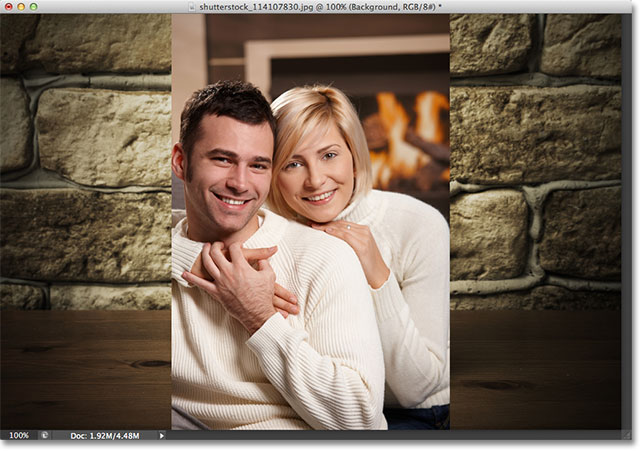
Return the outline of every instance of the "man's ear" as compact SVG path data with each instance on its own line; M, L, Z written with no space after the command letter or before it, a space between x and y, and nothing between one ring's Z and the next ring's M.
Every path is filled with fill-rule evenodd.
M177 177L183 181L185 181L186 169L186 155L181 143L176 143L172 149L171 158L171 166L174 173Z

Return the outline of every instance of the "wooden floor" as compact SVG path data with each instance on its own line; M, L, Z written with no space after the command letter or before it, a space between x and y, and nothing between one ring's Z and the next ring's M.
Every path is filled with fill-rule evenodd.
M1 314L2 335L1 364L1 429L170 429L170 362L171 354L170 311L37 311L15 312L6 311Z
M121 311L44 311L10 312L1 313L2 339L1 360L1 429L170 429L170 311L125 312ZM451 427L455 429L620 429L620 312L475 311L451 313Z
M620 312L598 311L589 312L539 311L474 311L470 312L451 312L451 427L457 429L621 429L621 373Z

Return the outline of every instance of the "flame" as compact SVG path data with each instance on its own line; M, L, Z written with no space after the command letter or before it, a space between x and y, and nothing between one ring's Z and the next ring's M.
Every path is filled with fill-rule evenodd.
M450 179L450 168L446 168L440 175L440 181L442 181L444 183L449 183Z
M416 124L416 131L418 135L428 142L440 143L444 143L446 136L443 125L440 120L440 111L444 109L448 111L450 107L447 97L437 92L430 91L420 93L416 98L415 110L417 115Z
M380 154L371 153L372 167L375 180L374 185L387 189L391 177L412 177L419 168L430 162L430 157L414 146L404 140L410 121L409 117L403 107L393 93L384 92L377 95L380 120L386 132L388 139L388 152Z
M418 176L419 171L432 161L430 156L417 147L409 143L405 138L410 125L410 118L402 105L393 93L387 92L377 93L378 112L377 117L370 117L369 124L378 121L386 136L387 148L382 152L370 152L374 181L374 187L388 189L391 180L395 178L414 179ZM417 95L414 109L416 113L416 120L413 132L423 141L440 144L446 144L448 140L447 124L442 121L440 115L442 110L448 111L450 107L447 97L437 92L431 91L425 91ZM424 178L427 173L423 173L419 185L423 187L430 187L433 182L448 183L450 170L446 169L434 180Z

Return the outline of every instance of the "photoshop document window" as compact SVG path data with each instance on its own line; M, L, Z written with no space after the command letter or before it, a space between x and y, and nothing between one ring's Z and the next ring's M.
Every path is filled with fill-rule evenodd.
M0 14L0 323L0 427L3 440L461 440L465 439L631 440L631 2L481 2L327 1L259 2L245 1L19 2L2 0Z

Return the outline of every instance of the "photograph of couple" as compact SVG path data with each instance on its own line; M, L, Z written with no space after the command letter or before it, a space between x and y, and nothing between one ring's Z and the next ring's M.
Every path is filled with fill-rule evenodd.
M372 121L384 123L384 96L378 96L380 116L364 122L347 94L332 84L317 83L291 87L269 102L261 90L248 81L219 80L195 91L185 103L180 116L180 135L170 154L173 175L182 182L183 204L173 210L172 250L172 429L368 430L375 429L449 429L449 226L441 211L412 196L374 188L380 168L372 164Z

